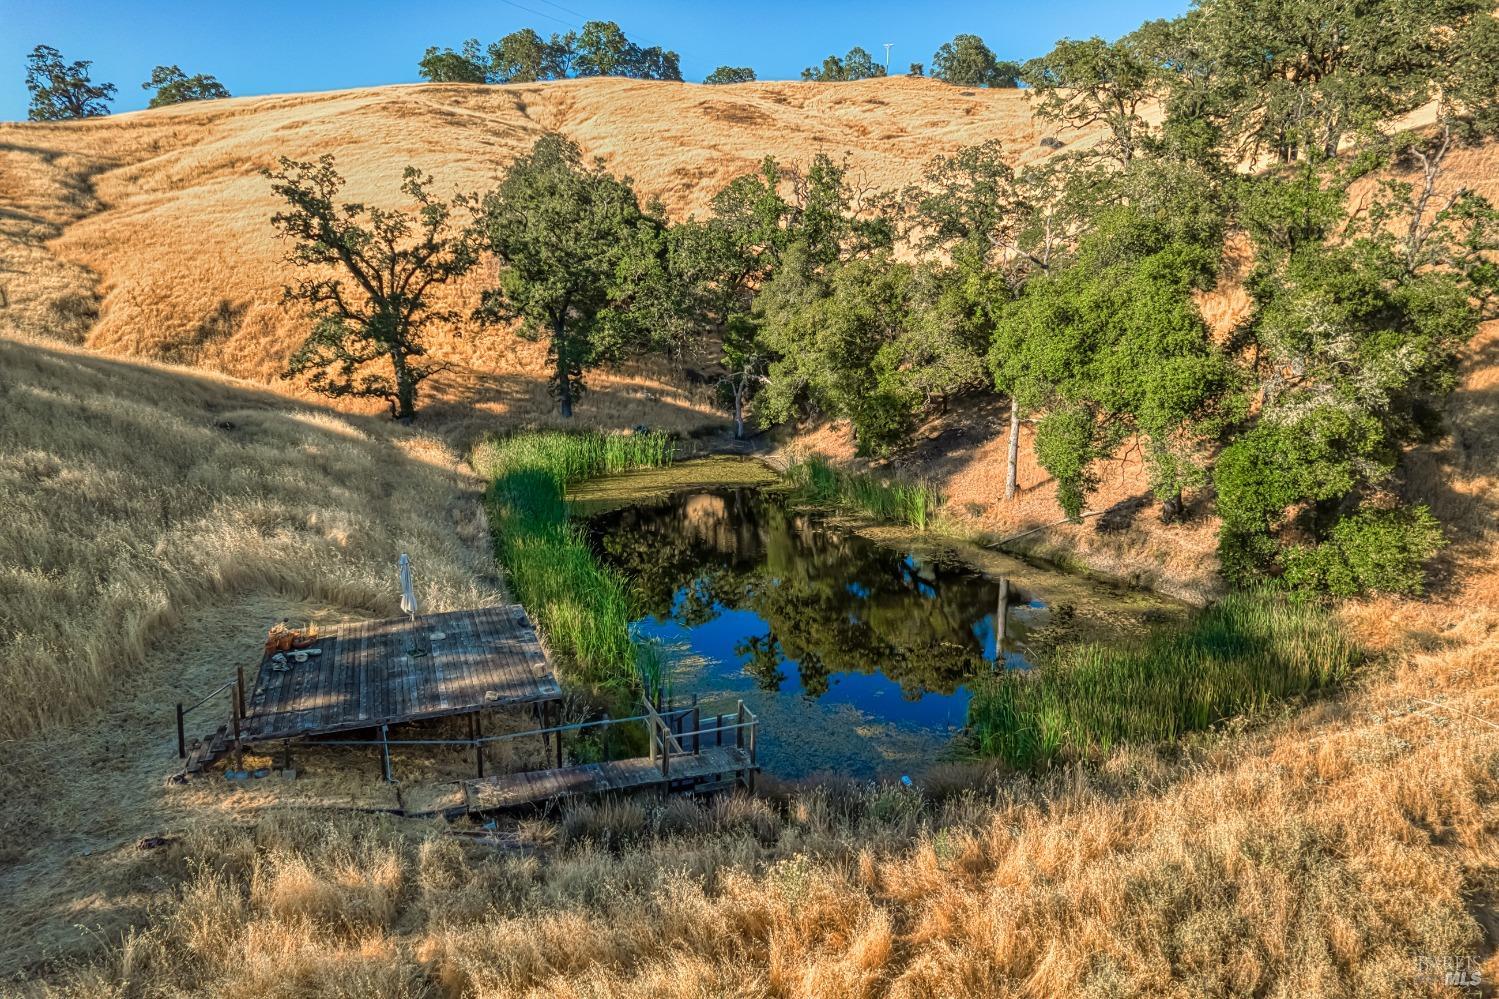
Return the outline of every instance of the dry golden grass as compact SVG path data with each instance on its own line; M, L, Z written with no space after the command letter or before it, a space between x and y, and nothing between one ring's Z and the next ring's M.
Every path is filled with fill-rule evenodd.
M422 587L433 608L470 606L495 588L485 553L487 533L474 482L437 438L284 400L207 373L157 369L37 342L0 341L0 399L4 399L0 475L8 506L0 528L0 629L9 637L0 656L0 740L67 724L104 702L147 663L148 649L197 608L262 592L371 613L394 612L393 564L400 551L409 551L422 572Z

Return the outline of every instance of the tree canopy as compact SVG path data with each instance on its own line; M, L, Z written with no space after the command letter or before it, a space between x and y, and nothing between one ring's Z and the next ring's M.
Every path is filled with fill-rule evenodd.
M176 64L168 66L158 66L153 69L150 79L141 85L144 90L157 90L148 103L153 108L186 102L226 98L232 95L214 76L203 74L188 76Z
M314 329L289 361L285 377L306 377L314 390L333 396L385 399L394 419L414 417L420 384L442 367L426 362L425 334L431 325L458 322L459 312L435 307L432 296L439 286L470 271L478 261L475 239L469 228L456 223L453 207L430 195L431 178L408 166L400 190L415 204L411 211L385 209L340 200L344 180L337 172L331 154L312 163L281 158L279 171L265 171L274 192L288 204L270 220L280 236L292 242L287 260L314 273L284 290L286 299L309 307ZM388 374L380 370L383 362L391 366Z
M717 68L704 79L704 83L717 85L753 82L757 79L755 71L749 67L738 67L722 65Z
M498 284L485 294L479 317L489 320L518 320L522 335L547 342L551 367L550 383L563 416L570 417L588 368L643 346L638 311L662 305L653 295L670 294L665 221L656 209L642 210L630 181L612 176L599 160L587 165L576 145L558 134L547 134L507 169L499 185L479 202L483 242L499 261Z
M861 47L855 46L843 57L828 55L820 66L808 67L803 70L801 76L804 81L825 82L845 82L885 76L887 71L884 66L876 62L871 54Z
M518 83L586 76L612 76L681 81L678 53L657 46L643 47L630 40L615 21L586 20L581 31L551 35L547 40L530 27L511 32L482 50L478 39L468 39L457 52L449 48L429 47L418 64L422 78L432 82L467 83Z
M46 45L36 45L27 58L26 87L31 96L28 117L34 121L54 121L102 116L109 113L108 104L117 91L116 85L109 83L94 84L90 76L91 61L83 60L66 63L57 49Z
M979 36L971 34L959 34L939 48L932 58L932 76L950 84L965 87L1019 87L1022 65L1011 61L1000 61Z

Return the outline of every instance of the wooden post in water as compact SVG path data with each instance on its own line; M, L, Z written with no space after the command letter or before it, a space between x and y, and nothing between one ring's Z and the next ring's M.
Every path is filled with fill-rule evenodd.
M179 758L186 760L185 726L184 721L184 712L182 702L177 702L176 709L177 737L179 753Z
M1010 586L1010 580L1006 576L1001 578L996 613L995 636L995 657L994 670L1002 670L1004 666L1004 653L1006 636Z

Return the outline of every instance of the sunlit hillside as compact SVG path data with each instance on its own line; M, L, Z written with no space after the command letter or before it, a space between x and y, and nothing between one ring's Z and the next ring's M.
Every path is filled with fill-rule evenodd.
M715 192L770 154L795 164L822 152L847 160L859 182L874 190L908 184L930 158L965 144L999 138L1017 162L1045 154L1037 140L1056 133L1032 121L1020 91L963 91L934 81L900 79L820 86L768 82L724 87L605 79L491 87L413 85L317 94L232 99L58 125L0 124L0 204L6 206L3 278L11 305L0 313L0 327L65 338L103 350L200 366L255 380L273 380L306 328L279 300L288 272L268 221L277 204L260 171L284 155L302 160L333 154L352 200L396 205L401 172L409 163L433 174L438 192L485 190L511 160L545 131L560 131L619 174L633 177L643 198L659 198L675 218L702 212ZM441 336L437 354L463 367L436 389L439 397L482 400L504 409L530 388L482 377L491 373L523 378L539 374L540 353L503 332L463 329ZM493 275L482 273L456 294L472 293Z

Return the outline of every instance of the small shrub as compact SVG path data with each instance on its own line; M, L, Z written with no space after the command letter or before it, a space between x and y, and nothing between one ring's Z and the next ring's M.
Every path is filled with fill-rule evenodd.
M1390 510L1366 510L1340 520L1331 530L1328 540L1316 546L1297 546L1288 549L1283 556L1286 583L1296 588L1324 590L1339 597L1374 592L1420 595L1424 587L1424 564L1446 544L1440 525L1425 506Z

